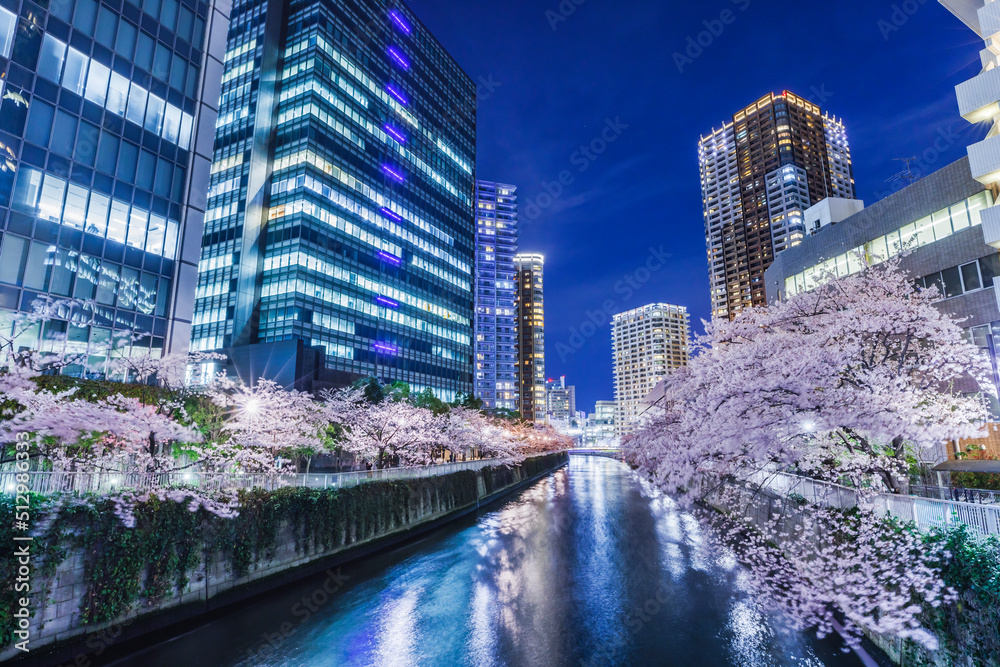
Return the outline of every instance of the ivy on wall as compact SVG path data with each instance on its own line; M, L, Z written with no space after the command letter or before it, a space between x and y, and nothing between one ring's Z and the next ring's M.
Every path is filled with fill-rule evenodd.
M31 517L43 533L34 540L35 581L49 580L70 553L82 553L86 591L80 609L84 623L100 623L116 619L139 605L151 606L188 586L192 572L219 557L236 577L243 577L274 556L280 540L291 534L297 553L323 553L373 538L425 517L472 505L478 500L477 472L464 471L437 477L408 480L371 482L344 489L285 488L275 491L251 490L240 493L240 512L236 518L223 519L202 509L191 513L185 504L153 498L134 506L135 526L127 529L115 512L114 500L93 496L61 499L32 496ZM12 575L0 582L0 648L13 644L15 599ZM8 573L13 571L12 520L0 524L0 567ZM482 471L490 493L515 481L513 468L487 468ZM527 459L522 465L525 478L550 470L564 454ZM1 495L0 510L5 518L13 515L15 497ZM34 601L51 591L32 591Z

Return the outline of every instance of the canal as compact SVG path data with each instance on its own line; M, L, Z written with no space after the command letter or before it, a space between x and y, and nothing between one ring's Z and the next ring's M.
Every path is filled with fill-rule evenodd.
M439 530L423 539L263 597L196 630L114 663L122 667L260 666L474 666L478 667L656 665L700 666L859 665L856 657L840 652L840 642L793 631L782 618L764 609L746 589L746 576L729 555L708 549L697 522L666 499L648 497L625 465L600 457L572 457L569 465L476 516Z

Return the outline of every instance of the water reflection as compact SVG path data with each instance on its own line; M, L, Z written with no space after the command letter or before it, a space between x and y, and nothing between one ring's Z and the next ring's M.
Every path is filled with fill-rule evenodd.
M290 616L296 600L316 589L316 580L255 603L191 634L120 663L146 666L188 664L259 666L428 666L521 667L632 665L857 665L855 657L842 654L835 643L817 643L809 636L793 632L748 593L747 578L730 554L711 549L696 520L666 498L646 493L623 465L607 459L574 457L569 465L479 518L437 532L423 541L343 569L351 584L304 621ZM269 642L286 620L294 626L291 633Z

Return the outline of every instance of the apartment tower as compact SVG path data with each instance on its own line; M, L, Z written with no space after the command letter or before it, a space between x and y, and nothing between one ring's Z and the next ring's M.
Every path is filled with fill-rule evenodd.
M210 163L229 10L228 1L63 0L36 4L25 0L4 0L0 5L0 230L0 336L9 336L14 313L29 311L39 297L81 300L58 313L56 320L29 329L14 344L19 349L65 350L87 355L90 363L63 369L68 374L106 378L113 340L114 354L188 352L194 293ZM136 340L112 336L114 330L135 332Z
M735 114L732 119L699 140L699 158L713 317L734 317L744 308L768 304L763 275L776 253L797 244L805 236L804 211L825 198L854 199L855 191L848 141L843 123L801 97L786 91L780 94L769 94Z
M482 400L487 409L518 410L517 364L517 270L514 260L517 249L517 203L515 186L478 180L476 195L476 222L475 307L475 395Z
M235 0L229 32L196 299L193 349L228 351L239 374L250 381L263 375L304 390L343 385L362 377L407 382L415 392L428 388L445 401L473 391L473 274L475 234L475 84L405 5L395 0Z
M688 365L689 359L689 316L685 307L659 303L641 307L614 316L612 322L613 363L615 396L617 411L615 422L617 435L621 437L631 433L646 407L643 401L657 385L672 371Z
M518 327L518 364L519 412L525 420L542 425L546 420L546 393L544 327L543 256L536 254L519 254L515 256L518 279L517 311Z

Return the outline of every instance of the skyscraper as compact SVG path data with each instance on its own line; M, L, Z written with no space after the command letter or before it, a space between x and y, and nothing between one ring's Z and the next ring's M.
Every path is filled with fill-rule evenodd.
M616 431L615 424L617 403L613 401L596 401L594 412L588 415L584 442L585 446L594 446L599 444L605 446L612 444L615 440Z
M539 424L545 424L546 409L543 270L544 258L537 254L517 254L514 258L518 273L517 317L518 321L518 357L519 411L524 419Z
M734 318L743 308L767 305L763 275L776 253L797 244L805 235L804 210L828 197L854 199L855 191L849 146L843 123L804 99L786 91L779 95L769 94L734 115L732 119L699 140L699 156L713 316Z
M91 374L105 375L112 330L131 330L143 336L117 353L188 351L196 273L224 46L220 38L229 22L229 2L131 0L105 5L95 0L68 0L37 4L16 0L0 5L0 223L4 231L0 256L0 326L8 336L14 312L29 310L38 296L92 300L95 305L64 312L64 318L30 330L16 342L19 348L66 349L89 354ZM79 366L66 369L71 375L89 372Z
M612 322L613 363L615 398L617 404L616 431L619 437L627 435L632 431L643 411L643 401L670 371L689 365L689 317L685 307L658 303L637 308L614 316Z
M517 287L517 271L514 260L517 249L517 203L515 186L478 180L476 202L476 258L475 277L476 287L475 354L475 395L483 400L485 407L517 411L517 314L516 309Z
M364 375L408 383L416 391L429 388L446 401L473 390L473 296L475 165L475 85L403 3L383 0L236 0L229 32L195 309L194 350L228 350L242 376L266 375L305 389L346 384Z

